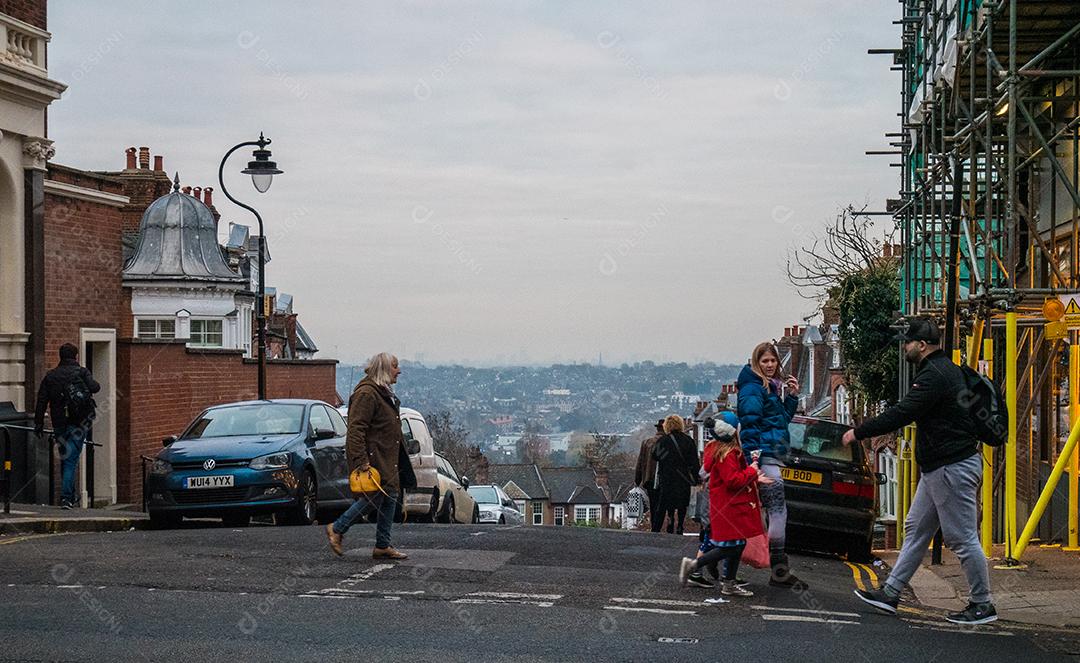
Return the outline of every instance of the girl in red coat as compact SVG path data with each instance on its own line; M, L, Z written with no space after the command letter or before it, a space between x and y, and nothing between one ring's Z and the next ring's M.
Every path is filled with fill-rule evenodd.
M707 445L704 451L704 468L709 474L709 498L710 532L708 539L701 546L701 554L697 559L683 558L680 567L680 583L685 584L690 573L724 560L724 570L721 586L721 594L729 596L753 596L752 592L736 584L739 562L747 539L764 533L755 485L759 480L757 461L748 466L744 460L736 429L724 416L716 420L712 430L714 440Z

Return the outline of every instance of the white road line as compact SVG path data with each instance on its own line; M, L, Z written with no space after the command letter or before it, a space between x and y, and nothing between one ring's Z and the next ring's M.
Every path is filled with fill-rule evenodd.
M786 608L758 605L754 605L750 608L757 610L765 610L781 612L789 612L816 615L823 615L860 618L859 613L845 612L836 612L821 610L817 610L793 608Z
M703 605L699 602L678 600L642 598L618 597L614 597L609 600L618 603L643 604L666 605L670 606L693 607L697 608Z
M801 615L769 614L762 614L763 620L770 621L799 622L827 623L832 624L861 624L861 622L846 620L816 617Z
M312 592L308 592L308 594L360 594L366 596L370 594L380 594L405 595L405 594L412 595L423 594L423 590L419 590L412 592L407 592L399 590L349 590L345 587L328 587L323 590L315 590Z
M553 594L535 594L504 592L482 592L472 592L466 595L468 597L484 597L504 599L530 599L548 601L553 601L563 598L563 595Z
M910 624L912 628L937 631L951 633L992 635L1013 636L1014 633L1007 631L994 630L994 627L982 628L983 625L969 626L971 625L953 625L947 622L943 623L938 621L902 618L903 622Z
M379 572L394 568L395 564L377 564L361 572L350 576L347 579L340 582L338 586L351 586L367 580Z
M343 595L337 595L315 594L302 594L297 596L300 598L311 598L334 599L349 599L354 597Z
M613 606L609 605L602 608L605 610L613 610L629 612L639 612L659 614L669 614L696 615L696 611L686 610L672 610L657 608L638 607L628 606Z
M457 598L449 602L452 604L487 604L504 606L510 604L521 606L535 606L538 608L550 608L555 605L548 600L530 600L523 598Z

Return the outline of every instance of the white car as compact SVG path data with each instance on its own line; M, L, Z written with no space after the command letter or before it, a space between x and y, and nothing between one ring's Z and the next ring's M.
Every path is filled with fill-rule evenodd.
M470 486L467 490L476 501L479 508L479 522L484 523L510 524L512 525L524 523L524 517L513 500L498 486L489 484Z
M403 502L409 519L418 519L423 521L450 523L455 522L468 524L478 522L479 512L475 501L468 493L469 479L459 475L448 460L435 452L433 439L422 413L403 406L400 410L401 425L407 451L417 480L417 487L405 491ZM338 409L347 422L347 406L343 405Z

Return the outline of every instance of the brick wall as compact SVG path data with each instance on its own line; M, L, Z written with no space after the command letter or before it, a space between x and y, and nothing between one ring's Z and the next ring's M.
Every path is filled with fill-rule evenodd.
M45 275L45 349L47 365L55 364L57 347L66 342L78 343L80 327L116 328L120 336L132 336L132 321L130 311L130 295L121 287L122 251L121 237L122 219L119 209L111 206L50 193L45 196L44 247ZM60 167L50 167L48 179L112 193L121 193L121 187L118 181Z
M211 405L255 398L257 385L257 363L241 357L240 351L188 350L183 342L148 342L125 338L118 345L118 491L120 502L141 502L141 455L154 456L162 447L161 438L179 433L203 409ZM336 361L275 361L267 365L267 396L271 398L317 398L337 405L336 382Z
M47 24L46 17L47 17L46 0L0 0L0 13L4 14L44 30Z

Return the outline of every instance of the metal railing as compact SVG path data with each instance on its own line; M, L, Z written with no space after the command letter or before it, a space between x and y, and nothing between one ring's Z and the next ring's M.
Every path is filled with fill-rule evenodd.
M3 462L0 474L0 495L4 501L4 514L10 514L11 490L13 467L12 441L11 430L20 430L35 433L34 437L38 439L46 439L49 444L49 468L48 472L49 490L48 505L54 505L55 483L55 455L53 448L56 438L55 431L51 429L42 429L42 433L47 434L45 438L38 436L36 428L27 426L5 423L0 423L0 432L3 438ZM86 487L92 504L94 492L94 448L102 445L85 438L82 443L87 447L87 475ZM29 443L29 434L26 441Z

